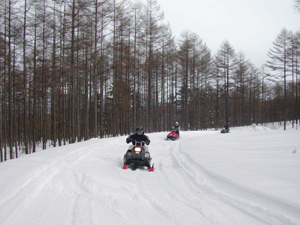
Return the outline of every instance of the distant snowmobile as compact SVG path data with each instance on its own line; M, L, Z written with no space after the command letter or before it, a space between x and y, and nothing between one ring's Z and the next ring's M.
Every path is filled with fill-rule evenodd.
M229 133L229 127L230 126L226 125L225 124L224 129L221 130L221 133Z
M171 131L167 136L166 140L173 140L174 141L178 139L179 138L179 134L174 130L171 130Z
M152 173L154 170L154 163L151 167L151 161L152 159L149 152L146 152L144 147L142 146L146 143L136 141L135 144L135 145L132 150L127 150L126 154L124 155L123 160L124 166L123 164L123 169L127 169L129 167L133 170L140 168L147 167Z
M222 128L221 133L229 133L229 130L223 129Z

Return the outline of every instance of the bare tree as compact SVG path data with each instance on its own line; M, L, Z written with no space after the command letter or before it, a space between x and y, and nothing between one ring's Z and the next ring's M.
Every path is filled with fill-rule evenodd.
M146 56L147 64L146 62L147 84L148 91L147 94L147 119L148 117L147 126L147 131L152 133L153 129L153 117L150 115L153 115L153 79L155 76L155 72L153 69L155 62L156 50L161 46L157 46L161 33L161 26L160 22L163 20L164 16L160 9L160 6L158 5L156 0L147 0L144 22L146 26L145 29L145 34Z
M283 106L282 106L284 111L283 114L284 126L284 130L286 130L287 110L287 75L289 68L288 69L288 64L290 59L290 55L289 50L290 49L289 40L291 33L286 30L287 29L282 29L279 35L278 35L273 43L273 48L270 49L268 53L268 57L271 59L267 61L267 67L271 69L273 71L277 73L274 78L277 79L276 75L280 77L278 78L283 78L284 96Z
M294 0L294 6L296 10L300 13L300 0Z
M28 18L28 14L32 6L35 2L34 0L29 2L28 0L24 0L23 19L23 70L23 103L24 107L23 122L23 129L24 141L25 153L28 154L29 152L28 146L29 132L28 125L29 127L28 120L29 120L28 115L29 115L28 100L29 95L28 94L28 77L27 60L28 62L27 55L27 39L28 39L27 35L27 31L28 27L27 28Z
M220 71L223 77L223 82L225 93L225 104L226 120L226 124L229 125L229 95L230 81L232 74L233 71L236 65L235 60L235 52L233 48L227 40L222 43L220 48L218 51L216 58L217 63L217 67L220 68L221 71Z
M188 102L189 96L189 81L191 69L191 63L193 51L193 46L190 39L190 33L187 31L181 34L182 40L181 38L180 48L178 52L178 58L180 66L181 84L180 92L181 100L181 106L182 110L181 115L181 121L183 121L182 127L185 129L189 129L188 119L189 117Z

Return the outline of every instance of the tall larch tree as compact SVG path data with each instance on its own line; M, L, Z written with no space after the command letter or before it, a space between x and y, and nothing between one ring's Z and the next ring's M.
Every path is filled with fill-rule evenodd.
M146 115L147 121L147 125L146 129L148 133L153 131L153 108L154 104L153 100L154 96L153 88L153 84L155 73L154 67L156 54L160 47L159 42L161 34L161 28L162 28L161 24L163 19L164 19L164 15L159 6L156 0L147 0L145 11L144 20L145 28L144 32L146 51L146 63L147 85L147 117Z
M230 43L226 40L221 44L221 45L217 53L216 59L217 65L218 69L219 68L222 75L223 81L223 87L225 91L225 123L229 125L229 91L231 78L236 65L235 60L235 52L233 48Z
M282 79L283 77L283 106L282 104L283 110L283 114L284 126L284 130L286 130L287 110L287 77L289 69L288 64L291 58L291 55L289 51L290 47L289 36L290 38L291 33L289 32L284 28L285 29L282 29L279 35L278 35L273 43L273 47L269 50L268 55L269 59L266 63L267 67L271 69L271 71L275 72L274 76L274 80Z

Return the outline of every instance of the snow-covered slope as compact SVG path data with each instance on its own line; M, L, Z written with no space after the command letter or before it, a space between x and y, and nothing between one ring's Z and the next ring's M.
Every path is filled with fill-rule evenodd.
M232 128L230 134L222 134L218 131L181 132L181 138L176 141L164 141L168 132L148 134L151 140L149 148L156 172L138 169L134 171L121 169L123 156L128 146L125 141L126 137L95 139L62 147L52 148L5 162L0 164L0 225L53 225L66 224L71 225L128 224L165 224L218 224L227 225L238 224L249 225L268 224L273 225L300 224L300 131L290 128L286 131L258 126L241 128Z

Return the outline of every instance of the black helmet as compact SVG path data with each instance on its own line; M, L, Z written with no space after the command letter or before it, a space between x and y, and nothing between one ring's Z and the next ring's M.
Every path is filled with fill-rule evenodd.
M143 133L143 127L142 126L138 126L136 129L136 132L138 135L142 135Z

